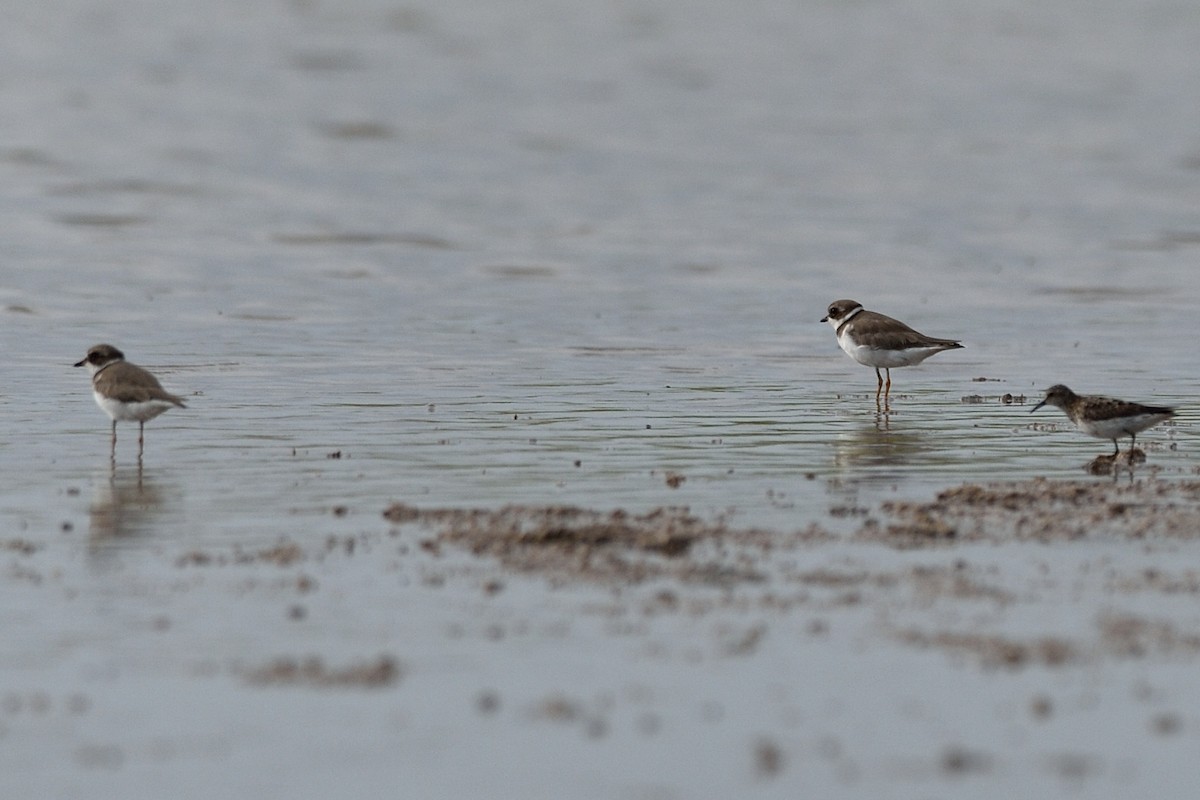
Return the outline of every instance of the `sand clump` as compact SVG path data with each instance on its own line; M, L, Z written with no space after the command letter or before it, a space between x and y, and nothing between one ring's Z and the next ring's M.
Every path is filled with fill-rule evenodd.
M816 526L791 534L757 529L732 527L723 520L705 521L682 507L664 507L640 515L623 510L599 511L572 506L507 506L494 510L472 509L422 509L398 502L384 511L384 517L395 524L418 524L433 531L433 538L420 543L425 550L435 552L445 543L468 549L473 555L494 557L507 567L527 572L551 572L579 579L636 582L669 575L687 583L721 584L763 581L764 575L754 566L761 555L799 537L811 540L831 536Z
M303 686L313 688L353 688L376 689L391 686L400 680L403 670L398 660L390 655L382 655L376 658L342 667L330 667L318 656L300 658L292 657L277 658L262 666L244 672L245 681L256 686Z
M397 502L383 513L404 548L444 562L430 571L445 580L463 568L453 554L490 561L481 584L487 597L503 593L506 583L490 571L496 567L537 576L559 585L589 583L616 588L649 584L646 593L614 592L605 612L622 619L640 612L649 617L672 613L713 617L711 652L724 659L751 656L776 636L801 636L807 641L836 640L842 630L861 630L868 641L877 635L908 648L933 651L992 670L1065 669L1112 659L1190 657L1200 652L1200 634L1185 620L1151 619L1121 607L1122 599L1151 592L1175 599L1200 593L1200 571L1155 564L1125 567L1110 561L1113 543L1135 543L1143 558L1160 542L1171 548L1200 537L1200 481L1162 481L1152 476L1145 479L1057 481L1042 479L1004 483L968 484L947 488L926 501L891 500L871 508L831 505L830 520L861 519L857 527L835 534L817 522L793 531L737 527L724 518L704 520L683 507L663 507L644 513L593 510L574 506L512 505L497 509L422 508ZM1063 603L1063 624L1028 625L1030 603ZM1102 614L1078 604L1079 586L1090 586L1108 605ZM554 703L541 716L556 719L570 714ZM1020 559L998 544L1054 546L1022 548ZM948 771L976 769L951 756ZM802 625L786 621L798 609L807 616Z
M943 546L961 542L1008 540L1052 542L1099 536L1115 536L1138 539L1154 536L1193 538L1200 536L1200 481L1175 482L1144 480L1122 483L1036 479L1014 483L968 484L944 490L930 502L888 501L879 507L888 521L869 520L855 533L857 539L881 542L900 548Z

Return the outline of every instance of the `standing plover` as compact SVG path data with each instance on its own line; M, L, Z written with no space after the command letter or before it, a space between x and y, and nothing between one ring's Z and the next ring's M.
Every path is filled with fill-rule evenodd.
M876 398L882 390L886 399L890 394L890 369L918 364L936 353L963 347L957 340L932 338L918 332L902 322L884 315L867 310L857 301L844 299L833 302L820 322L829 322L835 330L839 346L858 363L875 368L878 383ZM886 385L880 371L882 367L887 373Z
M112 420L112 450L115 458L116 432L116 421L135 421L139 422L138 457L142 460L144 423L174 406L186 407L181 398L165 391L155 376L144 369L125 361L123 353L112 345L98 344L89 349L85 358L74 365L76 367L87 366L92 374L93 393L96 403Z

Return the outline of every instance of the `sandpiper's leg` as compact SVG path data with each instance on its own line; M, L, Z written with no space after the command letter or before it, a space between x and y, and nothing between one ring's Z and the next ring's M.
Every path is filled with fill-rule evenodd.
M115 462L116 431L116 420L113 420L111 429L110 450L110 461Z
M1113 455L1114 457L1119 455L1119 448L1118 441L1115 437L1113 440L1114 446L1114 451Z
M885 398L889 398L890 396L891 379L890 376L890 368L884 368L887 374L887 378L885 388Z
M143 452L144 430L144 421L139 421L139 435L138 442L139 448L138 453L139 461L142 457Z

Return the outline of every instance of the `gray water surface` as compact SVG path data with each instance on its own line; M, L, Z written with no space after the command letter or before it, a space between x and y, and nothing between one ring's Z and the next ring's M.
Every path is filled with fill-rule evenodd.
M396 500L430 508L560 504L645 511L665 504L784 532L818 523L842 532L885 499L927 497L964 481L1084 477L1082 465L1111 446L1076 433L1056 409L1028 413L1049 384L1181 407L1176 421L1143 434L1148 474L1172 481L1195 474L1194 340L1200 234L1200 9L1189 4L901 3L405 3L354 0L336 3L17 3L0 27L0 232L6 245L0 292L6 335L0 513L5 542L0 769L6 797L331 796L408 784L416 796L729 797L748 791L888 796L944 790L938 733L952 730L995 755L974 796L1035 796L1082 784L1094 796L1185 796L1192 763L1152 744L1129 750L1129 707L1071 701L1060 730L1022 751L1010 710L1063 677L1023 674L1003 683L940 656L865 642L880 620L856 618L821 647L803 636L810 619L775 619L768 647L736 668L704 656L712 628L660 620L654 654L612 632L598 588L554 593L532 578L489 602L472 578L435 589L423 564L378 543L378 560L211 573L187 567L190 553L242 555L278 545L387 535L379 512ZM874 374L843 356L822 317L829 302L846 296L966 347L895 373L890 412L876 410ZM69 366L100 341L114 343L189 402L147 425L145 465L137 469L135 428L120 427L115 467L109 464L108 421L92 403L86 374ZM396 651L409 670L394 695L250 689L236 679L239 665L312 652L356 657ZM559 736L524 712L557 686L597 713L618 697L608 739ZM1112 554L1055 554L997 553L998 571L1019 582L1038 558L1081 573ZM773 781L755 777L751 752L763 733L776 732L792 765ZM503 750L471 705L480 690L504 687ZM1184 706L1196 683L1174 672L1146 679ZM1135 697L1126 665L1110 665L1095 691ZM816 558L833 565L892 558L832 546ZM497 646L493 629L519 617L526 635ZM1190 715L1179 743L1198 738Z

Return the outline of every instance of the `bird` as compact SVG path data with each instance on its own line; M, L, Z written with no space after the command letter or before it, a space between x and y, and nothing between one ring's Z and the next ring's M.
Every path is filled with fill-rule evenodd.
M875 368L878 383L876 397L883 391L885 400L889 397L891 384L890 369L918 364L933 355L947 350L963 348L962 344L957 340L928 337L900 321L876 312L866 310L858 301L843 298L830 304L821 322L828 322L835 330L839 347L858 363ZM887 374L886 384L880 371L881 367Z
M115 460L116 426L118 421L135 421L139 422L138 453L139 464L143 456L144 424L172 407L187 408L182 398L166 391L155 376L146 370L126 361L123 353L111 344L98 344L89 348L84 359L74 364L75 368L87 366L91 373L94 398L97 404L112 420L112 455Z
M1047 404L1062 409L1078 430L1092 437L1111 440L1114 445L1113 458L1120 454L1118 439L1125 434L1131 437L1130 455L1136 446L1136 434L1171 418L1176 413L1174 408L1163 406L1151 406L1099 395L1078 395L1065 385L1057 384L1047 390L1045 398L1031 409L1031 414Z

